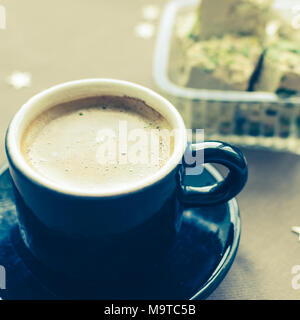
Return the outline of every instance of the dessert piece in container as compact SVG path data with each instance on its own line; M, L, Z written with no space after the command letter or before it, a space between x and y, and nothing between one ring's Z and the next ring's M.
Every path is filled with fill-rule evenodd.
M257 81L254 86L255 91L262 91L275 92L282 95L292 95L300 92L300 43L284 40L279 40L266 49L261 71Z
M239 90L244 91L248 90L253 75L261 58L263 51L261 44L256 37L241 37L228 34L221 38L214 38L204 41L196 42L186 48L186 53L181 57L185 60L181 63L184 67L181 71L181 76L177 77L181 81L180 85L192 88L212 89L225 90Z
M265 30L270 17L273 0L202 0L198 6L200 21L199 25L202 38L207 39L214 36L219 37L227 33L230 33L240 35L255 35L263 39L265 36Z

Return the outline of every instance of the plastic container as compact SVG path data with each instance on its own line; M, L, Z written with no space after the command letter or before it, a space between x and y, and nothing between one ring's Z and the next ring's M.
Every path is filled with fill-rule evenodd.
M265 92L221 91L188 88L179 86L170 80L169 73L169 67L171 63L173 34L176 21L180 14L194 10L198 4L199 0L178 0L170 2L166 7L160 25L155 53L153 69L154 79L159 91L176 106L183 117L188 128L205 130L205 139L223 140L237 145L281 151L288 151L300 155L300 97L283 98L273 93ZM282 11L286 6L290 9L293 4L300 6L298 0L277 0L274 5Z

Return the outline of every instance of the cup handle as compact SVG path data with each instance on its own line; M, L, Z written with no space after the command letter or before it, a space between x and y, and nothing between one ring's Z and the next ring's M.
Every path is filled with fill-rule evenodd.
M225 179L210 186L198 187L189 186L184 184L184 178L186 174L186 168L192 167L183 162L179 175L180 193L180 199L184 206L190 207L197 206L206 206L215 205L226 202L233 198L242 190L246 183L248 176L248 169L246 160L242 152L237 148L223 142L215 141L207 141L207 142L196 144L190 144L188 152L204 152L204 163L217 163L223 165L229 169L229 173Z

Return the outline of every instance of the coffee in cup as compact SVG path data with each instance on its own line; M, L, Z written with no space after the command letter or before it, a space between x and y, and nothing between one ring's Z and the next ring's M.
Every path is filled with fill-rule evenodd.
M39 174L56 183L73 189L96 190L102 189L106 190L133 184L156 173L169 159L173 151L173 138L171 133L172 129L168 121L158 112L141 100L124 96L105 95L75 100L56 105L42 112L29 123L21 140L21 147L23 155L29 165Z

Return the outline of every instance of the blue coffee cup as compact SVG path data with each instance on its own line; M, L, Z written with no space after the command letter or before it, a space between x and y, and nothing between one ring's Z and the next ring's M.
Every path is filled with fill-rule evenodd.
M165 255L173 242L180 227L183 207L213 206L227 201L236 196L243 188L247 179L247 164L243 155L237 148L222 142L210 141L189 145L185 126L181 116L172 104L164 98L151 90L139 85L119 80L105 79L90 79L70 82L58 85L42 92L25 103L13 119L8 129L6 139L6 151L15 192L19 223L20 233L27 247L38 260L50 270L63 276L90 281L97 279L106 280L117 275L121 277L130 272L136 272L145 268L150 260ZM118 187L114 190L82 190L64 186L49 180L34 170L25 160L21 150L21 139L29 123L39 114L58 104L78 99L93 97L102 95L125 96L141 100L164 116L177 132L172 155L164 166L154 174L132 185ZM185 184L185 176L190 172L198 172L200 180L202 163L191 163L190 159L197 153L204 154L204 163L218 163L228 168L229 172L224 180L213 185L197 188Z

